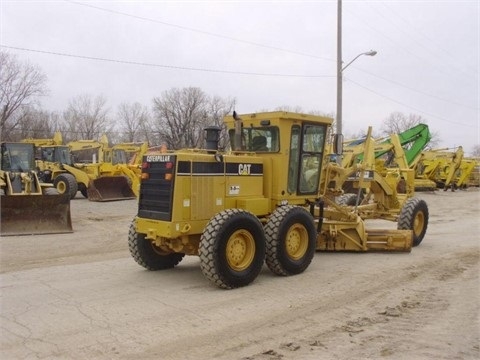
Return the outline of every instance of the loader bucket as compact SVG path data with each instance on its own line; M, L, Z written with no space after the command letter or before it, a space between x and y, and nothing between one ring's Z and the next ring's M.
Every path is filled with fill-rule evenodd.
M87 196L90 201L112 201L121 200L132 199L136 198L129 183L128 178L124 176L104 176L90 181L89 186L87 190Z
M59 233L73 233L70 210L70 199L68 195L23 195L1 196L1 208L0 231L1 236L20 235L52 234Z

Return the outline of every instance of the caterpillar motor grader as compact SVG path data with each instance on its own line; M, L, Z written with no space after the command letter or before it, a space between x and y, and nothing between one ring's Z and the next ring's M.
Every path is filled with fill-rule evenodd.
M33 144L22 143L2 142L0 150L0 181L1 209L0 230L1 236L8 235L45 234L60 233L68 233L73 231L70 212L70 196L63 194L59 194L51 184L42 183L35 172L34 151Z
M326 149L327 131L332 122L332 118L286 112L274 112L240 115L234 114L225 118L232 146L232 151L223 152L218 150L219 128L208 128L206 135L207 149L187 149L146 154L143 159L138 211L130 225L128 240L131 255L138 264L150 270L168 269L177 265L185 255L199 255L201 272L206 278L221 288L231 289L247 285L257 277L265 261L269 269L275 274L287 276L301 273L307 269L316 251L411 251L413 230L420 217L425 232L428 219L425 203L401 212L397 230L383 230L367 229L364 221L351 209L335 203L334 197L342 193L342 181L353 172L365 172L358 163L349 170L329 161Z

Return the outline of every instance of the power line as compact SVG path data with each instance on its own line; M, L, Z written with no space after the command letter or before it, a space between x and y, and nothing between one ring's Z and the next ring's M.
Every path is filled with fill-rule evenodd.
M69 3L94 9L114 14L163 25L183 30L202 34L215 37L237 42L255 46L289 53L323 60L332 62L336 62L336 60L307 53L295 51L270 45L263 44L216 33L210 32L203 30L189 27L149 18L126 13L101 7L89 4L87 4L71 0L63 0Z
M464 126L470 127L474 127L476 126L470 124L466 124L449 120L438 116L421 110L417 108L411 106L379 93L362 85L355 81L348 78L349 81L361 88L377 95L390 101L406 107L416 111L432 117L448 123Z
M385 78L354 66L354 68L358 70L369 75L385 81L407 89L413 92L414 92L433 98L441 101L446 102L459 106L466 108L475 110L479 110L480 108L460 103L434 95L418 90L415 89L396 81Z
M399 43L397 41L386 35L384 30L379 30L366 21L362 18L356 15L354 12L347 10L347 12L354 16L358 20L364 23L366 27L367 27L371 30L387 40L393 44L397 48L401 48L412 57L416 58L423 63L429 63L431 68L435 69L439 72L449 76L448 72L437 65L437 64L430 61L430 58L423 58L413 51ZM473 82L474 80L469 77L462 74L466 80Z
M336 61L336 60L318 56L316 55L289 50L284 48L267 45L250 41L229 36L180 25L166 22L150 18L135 15L105 8L72 0L63 0L66 2L113 14L123 16L176 28L183 30L221 38L233 41L270 49L308 57L332 61ZM420 94L442 101L450 103L455 105L477 110L477 108L442 98L410 87L393 80L392 80L358 69L370 75ZM385 37L390 41L394 43L395 41L382 34ZM261 75L263 74L246 73L250 75ZM275 76L275 74L267 74L264 76ZM316 77L329 77L326 75L324 76L313 76ZM385 18L384 14L379 12L380 15ZM369 26L372 30L376 31L373 27ZM411 54L418 57L416 54L411 52ZM379 11L376 7L374 11ZM441 71L443 69L436 68ZM416 39L413 40L418 43Z
M415 31L415 35L419 35L423 37L423 38L427 40L427 44L431 44L435 46L450 58L450 60L456 61L451 53L440 45L437 41L428 36L423 32L421 28L417 27L414 23L406 19L397 12L394 11L390 6L383 2L380 2L380 5L387 9L400 19L403 23L407 25L407 28ZM458 71L465 75L468 75L465 70L459 67L454 63L450 63L450 66L454 67ZM470 71L475 71L473 68L469 68ZM478 7L478 2L477 5ZM421 45L424 46L426 45Z
M10 49L59 56L83 59L131 65L135 65L149 67L166 68L166 69L194 71L214 73L218 73L240 75L258 76L277 77L315 78L333 78L336 76L330 75L313 75L291 74L269 73L246 72L201 68L187 67L172 65L168 65L149 63L124 60L97 57L65 53L19 47L0 44L0 47Z

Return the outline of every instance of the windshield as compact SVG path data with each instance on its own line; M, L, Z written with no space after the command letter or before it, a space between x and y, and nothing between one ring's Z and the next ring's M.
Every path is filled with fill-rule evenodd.
M1 147L1 169L7 171L24 172L32 170L34 167L34 146L30 144L18 143L4 143Z

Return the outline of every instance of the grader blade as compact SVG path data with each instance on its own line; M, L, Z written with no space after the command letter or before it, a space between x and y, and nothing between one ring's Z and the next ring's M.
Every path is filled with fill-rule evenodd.
M111 201L132 199L136 198L136 197L128 181L128 178L124 176L104 176L91 181L87 190L87 196L90 201L100 201L98 202Z
M0 233L3 236L18 235L31 235L44 234L67 233L73 233L70 210L70 198L66 195L14 195L10 196L1 196L1 210Z
M411 252L413 241L413 230L375 229L366 229L364 222L359 218L353 221L327 220L322 223L322 230L317 237L317 251L355 251L359 252L374 251L386 251Z

